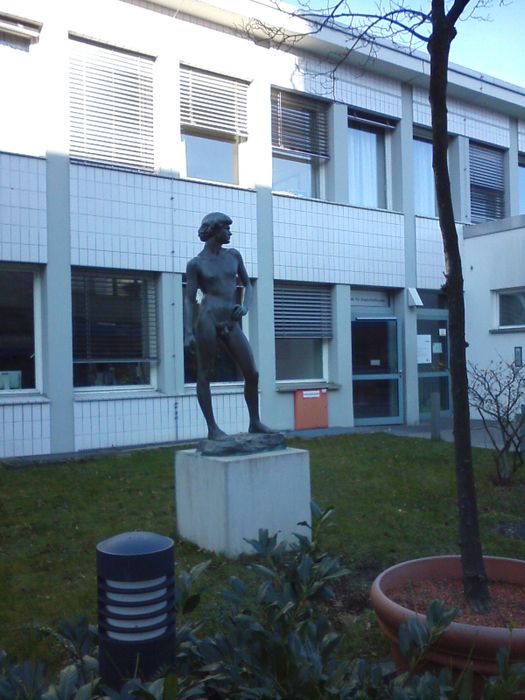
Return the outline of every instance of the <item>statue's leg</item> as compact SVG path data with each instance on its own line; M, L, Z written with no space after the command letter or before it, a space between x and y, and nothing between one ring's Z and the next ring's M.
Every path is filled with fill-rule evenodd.
M249 414L249 432L254 433L267 433L274 432L262 423L259 414L259 407L258 386L259 376L251 348L247 339L240 327L236 324L232 330L226 337L222 339L232 356L239 366L244 377L245 382L244 389L244 394Z
M212 405L210 385L214 370L217 341L217 332L213 320L206 314L202 314L197 325L196 332L197 367L197 394L198 402L207 424L208 430L208 439L217 440L225 437L226 435L218 426L215 420Z

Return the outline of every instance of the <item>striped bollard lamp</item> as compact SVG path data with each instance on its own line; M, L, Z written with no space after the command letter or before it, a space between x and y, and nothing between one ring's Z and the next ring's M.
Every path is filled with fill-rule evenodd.
M173 666L175 653L174 562L174 543L172 539L152 532L126 532L100 542L96 548L98 592L99 668L102 682L108 686L118 690L128 678L138 677L148 681L160 668Z

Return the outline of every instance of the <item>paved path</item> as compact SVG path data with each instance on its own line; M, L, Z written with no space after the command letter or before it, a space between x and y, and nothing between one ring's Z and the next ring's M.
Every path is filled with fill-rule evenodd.
M382 432L397 435L410 437L431 438L431 426L429 421L425 421L419 424L411 426L403 425L390 425L349 428L337 428L317 429L297 431L291 431L287 434L308 439L333 435L364 433ZM489 448L493 447L480 420L471 420L471 434L472 444L474 447ZM449 442L453 442L452 420L444 417L441 421L440 431L442 440Z

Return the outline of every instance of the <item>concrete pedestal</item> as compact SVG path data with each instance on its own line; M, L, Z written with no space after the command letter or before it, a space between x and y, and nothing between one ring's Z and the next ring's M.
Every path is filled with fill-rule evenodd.
M242 553L253 553L253 549L243 538L257 539L259 528L266 528L271 536L277 531L279 541L294 541L293 532L309 535L307 528L297 526L298 521L310 521L310 484L309 453L304 450L288 448L282 450L244 455L219 457L202 455L194 450L176 452L175 467L175 478L177 525L179 535L205 549L235 557Z

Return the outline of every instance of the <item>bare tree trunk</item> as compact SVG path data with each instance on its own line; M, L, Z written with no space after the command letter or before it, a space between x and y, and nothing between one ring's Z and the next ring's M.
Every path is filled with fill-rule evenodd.
M479 530L472 460L466 357L465 320L462 267L457 233L455 224L447 159L448 143L447 110L447 79L450 45L456 33L453 19L445 14L444 0L432 0L432 33L428 46L431 62L430 90L429 95L432 117L433 164L440 227L443 240L446 270L446 287L449 309L450 347L450 362L456 471L457 497L459 516L459 533L465 597L470 607L479 610L487 610L489 603L488 583L484 567ZM469 0L462 0L460 4L459 15Z

